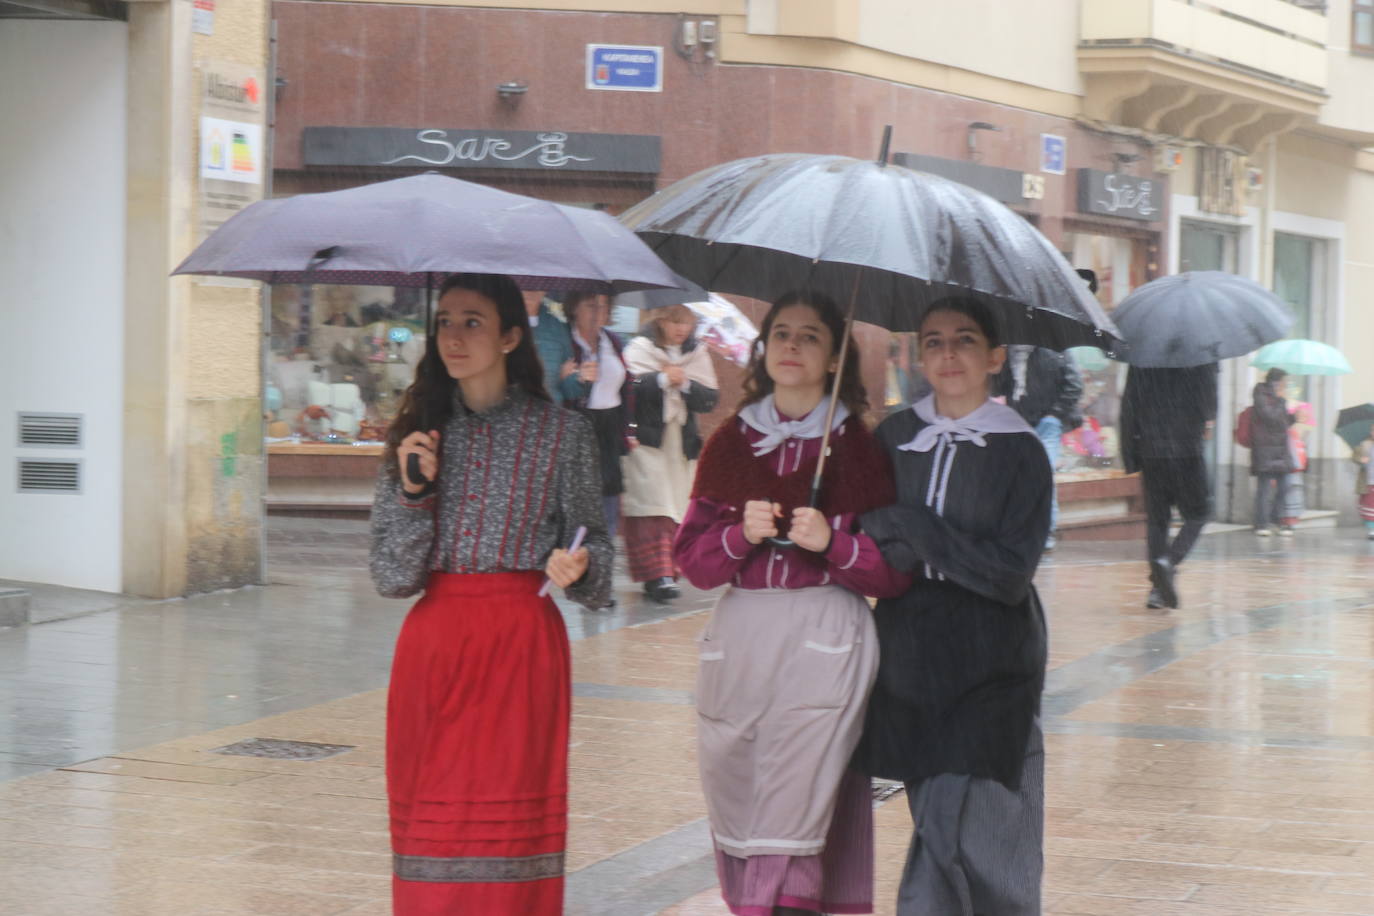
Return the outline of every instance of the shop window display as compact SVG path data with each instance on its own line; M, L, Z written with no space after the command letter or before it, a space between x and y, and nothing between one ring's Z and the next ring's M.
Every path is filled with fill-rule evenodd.
M404 391L412 381L425 346L424 290L388 287L275 285L272 289L271 363L268 368L265 405L269 413L268 437L269 441L293 441L347 444L384 441L387 427L397 413Z

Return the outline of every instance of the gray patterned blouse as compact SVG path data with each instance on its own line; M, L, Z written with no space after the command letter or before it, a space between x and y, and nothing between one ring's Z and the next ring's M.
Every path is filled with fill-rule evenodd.
M566 590L567 597L589 608L605 606L610 598L613 549L605 525L595 439L589 423L581 416L530 395L513 385L502 402L483 412L468 411L455 392L455 410L442 431L437 489L419 499L407 495L387 465L380 470L372 513L370 571L379 593L386 597L409 597L423 590L431 569L455 574L542 570L553 548L567 546L579 525L585 525L590 568L581 580Z

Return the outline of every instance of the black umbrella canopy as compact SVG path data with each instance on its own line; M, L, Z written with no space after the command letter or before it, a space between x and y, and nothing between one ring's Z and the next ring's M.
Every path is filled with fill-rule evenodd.
M1366 403L1360 405L1344 408L1339 412L1335 432L1353 449L1370 436L1374 423L1374 403Z
M832 155L774 154L728 162L684 178L619 217L680 274L708 289L770 300L791 288L807 286L823 290L844 305L857 293L856 318L896 331L916 331L930 303L950 294L969 294L989 302L1001 317L1007 341L1063 348L1087 345L1113 350L1119 340L1118 330L1054 246L1027 221L992 198L951 180L890 165Z
M678 304L707 301L710 297L709 291L685 278L675 274L678 288L668 288L636 291L617 295L615 303L617 307L630 307L642 310L650 310Z
M1139 287L1119 304L1113 314L1128 343L1124 349L1124 358L1133 365L1154 368L1184 368L1212 363L1253 352L1268 343L1285 337L1295 319L1285 304L1270 291L1251 280L1220 271L1194 271L1158 278Z
M674 274L644 244L609 215L593 210L564 206L433 173L427 173L338 191L261 201L236 214L193 251L174 273L241 277L265 282L425 287L435 285L449 272L505 273L526 289L589 289L609 293L675 286Z

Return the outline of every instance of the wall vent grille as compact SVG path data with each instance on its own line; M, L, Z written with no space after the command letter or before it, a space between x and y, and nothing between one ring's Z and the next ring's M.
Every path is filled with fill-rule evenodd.
M25 493L56 493L77 494L81 493L81 460L55 459L30 459L20 458L18 462L18 491Z
M21 412L18 415L18 442L21 447L40 448L82 448L82 415L58 413Z

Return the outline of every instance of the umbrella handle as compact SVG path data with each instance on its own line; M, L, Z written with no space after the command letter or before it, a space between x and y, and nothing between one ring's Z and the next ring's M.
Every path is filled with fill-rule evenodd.
M769 545L778 549L791 549L796 546L795 542L787 538L775 537L771 537L765 540ZM818 508L820 485L819 477L817 477L812 484L808 506L812 508Z

